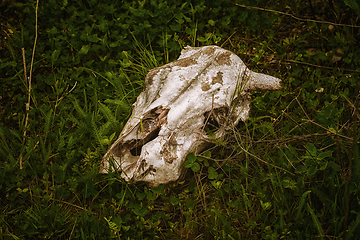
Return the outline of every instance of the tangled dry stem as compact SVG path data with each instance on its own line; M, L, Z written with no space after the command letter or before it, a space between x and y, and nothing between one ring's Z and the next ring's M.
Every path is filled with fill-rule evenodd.
M28 100L26 104L26 116L25 123L24 127L23 140L22 144L24 145L27 132L27 128L29 116L30 105L31 99L32 79L32 75L33 65L35 53L36 45L38 34L38 29L37 31L38 25L37 21L38 19L38 8L39 0L37 0L36 4L35 13L35 18L36 16L35 23L35 36L32 54L31 64L30 67L29 78L27 78L26 58L25 57L25 50L26 49L22 48L22 52L24 69L24 75L25 79L28 83ZM24 168L23 167L23 153L20 154L19 163L20 169Z

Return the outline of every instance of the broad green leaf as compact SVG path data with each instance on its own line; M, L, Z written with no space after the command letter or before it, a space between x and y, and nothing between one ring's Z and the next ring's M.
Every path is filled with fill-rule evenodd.
M218 176L218 174L213 167L209 167L208 170L209 175L208 176L209 179L216 179Z
M79 54L87 54L90 48L90 46L88 45L83 45L79 52Z
M198 172L200 170L200 166L199 163L196 162L192 164L191 168L193 172Z
M306 144L306 149L308 150L311 155L315 157L317 153L317 150L315 146L313 145L315 144L309 143Z
M152 192L148 191L147 194L147 199L151 201L153 201L157 199L157 195L154 195Z
M164 186L165 185L161 184L157 186L152 188L153 193L157 194L158 195L163 195L164 193Z
M218 181L214 180L215 181L211 181L212 186L217 189L219 190L220 189L222 185L222 181Z
M317 173L317 167L316 166L313 166L309 167L307 172L308 176L312 176L315 175L316 171Z
M295 173L303 173L307 171L307 168L306 167L302 165L298 165L296 168Z
M318 163L320 166L319 170L320 169L321 170L325 170L327 167L328 163L329 162L325 160L323 161L318 161Z
M55 50L54 50L51 56L51 62L54 63L58 58L61 52L61 51L57 49Z
M113 47L117 47L119 45L119 41L114 42L110 43L110 45L108 46Z
M205 42L209 40L211 38L212 34L213 33L208 33L204 35L206 36L204 37L198 37L197 40L201 42Z
M88 35L88 40L92 42L96 42L100 40L100 38L96 35L98 34L91 34L93 35Z
M214 21L210 19L208 22L211 26L215 26L215 21Z
M237 209L242 209L243 205L240 199L241 198L236 198L236 200L232 200L226 203L231 207Z
M186 168L191 168L193 166L193 162L192 161L188 159L188 160L185 161L184 166Z
M143 206L139 208L134 208L133 211L135 214L141 217L145 217L148 212L147 208L145 207L147 206Z
M210 165L208 160L205 158L204 160L204 164L206 167L210 167L208 166Z
M263 202L261 199L260 201L261 207L265 210L267 210L271 208L272 204L271 202Z
M180 32L181 30L181 24L173 24L170 26L171 30L173 30L175 32Z
M190 163L194 163L196 161L196 157L194 153L189 153L187 157L187 158L189 162Z
M174 205L178 205L180 203L180 199L177 198L172 195L171 195L169 199L171 204Z
M146 196L146 194L141 192L136 192L136 196L138 199L139 200L143 200Z
M110 135L109 140L110 142L113 141L113 140L115 137L116 132L114 132L114 133Z
M305 166L308 167L314 166L315 164L314 160L311 158L307 158L304 163L305 163Z
M185 201L186 206L191 209L192 208L195 206L195 201L191 200L192 199L187 198Z
M282 179L282 184L284 188L296 189L296 183L290 179L284 179L283 181Z
M104 56L106 57L99 56L100 60L103 62L107 59L108 55Z
M328 157L332 156L332 151L324 151L326 152L322 152L318 154L316 158L321 160Z

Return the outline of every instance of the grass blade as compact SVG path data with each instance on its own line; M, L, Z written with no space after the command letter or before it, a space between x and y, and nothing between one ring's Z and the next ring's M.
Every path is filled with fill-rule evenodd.
M318 218L317 217L315 213L312 208L311 208L309 204L307 204L307 208L311 216L312 216L313 222L318 232L320 239L325 239L323 238L324 234L324 233Z
M305 202L307 195L312 191L307 191L303 193L300 199L299 204L296 215L295 219L298 220L299 220L301 212Z

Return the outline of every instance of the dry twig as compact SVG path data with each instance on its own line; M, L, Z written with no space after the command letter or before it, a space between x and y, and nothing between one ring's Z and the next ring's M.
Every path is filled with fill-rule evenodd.
M37 0L36 4L35 13L36 18L35 19L35 38L33 48L31 63L30 68L29 78L27 78L26 64L25 57L25 50L23 47L22 50L23 60L25 81L29 82L28 83L28 100L26 104L26 116L24 129L23 138L23 144L25 143L25 139L26 137L29 114L31 98L31 94L32 84L31 79L32 81L32 75L33 65L35 53L36 45L38 34L37 28L38 24L37 25L38 15L38 8L39 0ZM23 167L23 153L21 153L19 162L20 168L21 170Z
M328 24L336 26L346 27L350 27L359 28L360 26L355 25L341 24L325 21L316 20L303 18L300 18L288 13L283 12L270 9L267 9L258 7L248 6L236 3L233 3L236 5L240 7L251 9L253 9L270 12L279 14L283 15L288 16L295 19L299 21L320 23L324 24Z

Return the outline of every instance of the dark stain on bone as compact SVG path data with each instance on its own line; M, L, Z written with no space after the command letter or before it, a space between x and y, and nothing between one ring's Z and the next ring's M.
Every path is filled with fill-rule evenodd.
M201 84L201 88L203 91L207 91L211 89L211 88L210 84L206 81L202 81Z
M175 61L175 64L173 65L181 67L186 67L197 64L197 63L196 59L195 61L193 57L188 57L186 58L185 58Z
M147 163L146 159L142 159L138 169L141 169L139 170L144 171L146 169Z
M227 52L223 53L216 57L215 61L220 65L231 65L231 61L230 56L233 54L229 51L225 51Z
M117 144L116 146L111 149L111 153L115 156L120 156L122 153L121 149L122 145L121 144Z
M166 144L160 152L160 155L164 156L164 159L166 163L171 164L176 160L176 156L175 158L172 153L176 152L176 147L174 145L170 144Z
M206 81L202 81L201 83L201 87L202 91L207 91L211 89L211 85L215 85L214 84L218 83L222 85L223 84L223 80L222 76L223 74L222 72L218 72L216 76L212 78L211 84L209 83L208 78Z
M220 83L221 85L223 84L223 80L222 77L223 73L219 71L216 76L212 78L212 84Z
M139 171L143 171L138 178L138 179L142 179L146 177L148 174L153 175L155 175L156 171L156 169L152 166L154 165L150 165L145 171L144 167L143 169L139 169ZM143 161L147 162L146 161L145 158Z
M176 160L176 158L165 158L165 160L167 163L171 164L175 161L173 160Z

